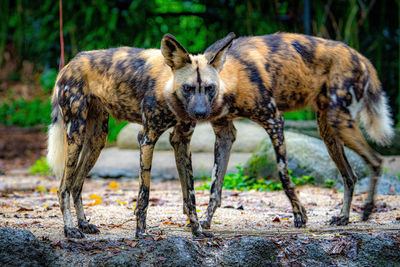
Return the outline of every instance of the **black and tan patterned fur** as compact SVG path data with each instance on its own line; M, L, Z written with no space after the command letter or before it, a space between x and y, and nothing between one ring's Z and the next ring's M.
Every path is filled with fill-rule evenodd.
M52 122L49 132L49 162L61 182L58 192L61 210L63 214L66 236L81 238L87 233L95 233L99 231L95 225L88 223L82 207L81 190L85 178L97 159L106 139L109 113L118 119L142 124L143 128L138 137L140 148L139 196L135 212L137 219L136 237L145 235L147 210L149 201L151 164L155 144L162 133L170 127L175 127L169 139L175 152L175 157L183 194L183 210L190 220L192 233L197 236L208 236L199 223L196 211L190 148L189 143L197 121L210 121L216 134L215 157L209 206L207 210L207 219L203 224L204 228L209 228L214 212L221 203L221 192L230 152L236 133L232 119L247 118L257 123L266 130L275 149L282 185L293 209L295 227L304 226L307 219L306 212L299 200L288 174L287 159L283 131L283 118L281 112L299 109L311 105L317 110L320 132L332 157L342 174L345 182L344 202L341 214L331 220L335 224L347 224L354 185L356 178L343 152L343 144L347 145L363 157L372 170L371 186L365 214L365 220L372 210L375 187L380 174L381 160L378 154L368 147L356 123L359 113L371 135L376 141L387 142L391 136L391 122L384 97L374 69L368 60L352 49L342 43L302 35L282 33L257 37L240 38L233 42L234 34L230 34L212 45L202 55L190 55L174 37L168 34L162 39L160 50L154 49L120 48L79 53L59 74L53 94ZM70 211L70 194L73 198L78 220L78 228L74 227Z

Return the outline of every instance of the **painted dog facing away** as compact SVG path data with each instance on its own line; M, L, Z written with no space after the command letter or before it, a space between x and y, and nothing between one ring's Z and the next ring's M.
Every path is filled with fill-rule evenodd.
M212 45L201 55L190 55L174 37L168 34L162 39L161 50L151 49L146 50L126 47L80 53L66 66L59 73L53 95L52 122L49 132L48 160L57 177L62 178L58 194L64 221L64 232L67 237L83 238L85 233L99 233L96 226L88 223L83 210L81 192L84 179L95 163L106 139L109 113L119 119L143 124L143 129L138 137L140 145L140 184L138 201L135 212L137 223L136 236L140 237L145 233L150 183L150 172L154 145L161 134L170 127L175 127L169 139L173 147L183 194L183 211L189 218L193 235L207 237L197 219L189 143L197 121L210 121L216 134L215 159L210 199L204 228L209 228L214 212L221 203L222 184L229 158L231 146L235 139L235 129L231 120L242 117L251 119L267 130L275 149L282 184L293 208L295 226L299 227L305 225L307 219L305 210L296 196L293 184L289 179L283 132L283 120L281 112L298 109L312 104L317 111L320 131L331 156L341 172L345 181L344 203L341 214L331 219L333 224L347 224L353 189L356 178L343 152L343 143L361 155L372 169L370 192L364 215L365 220L372 210L374 190L380 174L381 160L378 154L368 147L356 123L356 119L359 113L371 137L378 142L387 143L392 135L392 124L384 96L375 71L370 62L354 50L342 43L302 35L282 33L257 37L240 38L233 42L234 34L230 34ZM70 211L70 193L75 206L79 228L74 227Z

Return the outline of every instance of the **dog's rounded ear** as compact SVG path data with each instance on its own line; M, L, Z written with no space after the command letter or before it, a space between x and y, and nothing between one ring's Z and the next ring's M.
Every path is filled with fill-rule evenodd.
M176 39L173 35L167 33L163 37L161 41L161 52L165 59L166 64L170 66L173 70L179 69L187 64L191 64L191 60L189 54L186 50Z
M226 58L226 53L225 53L231 45L236 35L232 32L225 37L224 38L217 41L205 50L204 55L208 61L208 64L212 65L219 72L222 68Z

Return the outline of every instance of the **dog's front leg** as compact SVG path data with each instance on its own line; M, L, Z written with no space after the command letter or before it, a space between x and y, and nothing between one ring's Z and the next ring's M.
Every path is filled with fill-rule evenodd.
M176 163L183 194L183 211L189 218L193 235L200 237L209 237L213 235L210 233L203 232L198 220L196 209L193 175L190 147L190 141L195 127L195 123L186 123L180 122L175 126L173 131L170 136L170 142L174 150Z
M147 210L149 201L150 181L150 175L152 162L153 152L155 144L162 132L157 131L150 128L144 125L143 131L139 133L138 138L140 146L140 160L139 183L139 190L138 199L135 211L136 218L137 222L136 231L136 238L141 238L144 236L146 228L146 222Z
M236 130L232 121L225 119L221 119L219 120L211 123L212 124L216 137L214 152L214 165L212 173L212 183L210 191L210 199L207 210L207 217L206 221L202 221L201 224L205 229L209 229L211 224L212 218L217 208L221 206L221 200L222 190L224 178L226 172L231 150L232 145L236 138Z

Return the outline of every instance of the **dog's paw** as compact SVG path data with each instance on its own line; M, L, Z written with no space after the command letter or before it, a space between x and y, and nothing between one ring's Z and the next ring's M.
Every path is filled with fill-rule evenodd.
M197 231L199 232L194 233L194 236L197 238L209 238L214 237L214 234L213 234L209 232L201 231Z
M349 217L347 216L341 215L343 216L333 216L330 221L330 225L334 225L339 226L347 225L349 222Z
M65 237L70 238L76 238L81 239L85 237L84 233L79 229L74 227L70 227L64 226L64 231Z
M373 212L374 204L372 203L366 203L364 207L364 209L362 219L363 221L367 221L372 213Z
M300 206L298 212L293 212L294 218L294 226L298 228L303 227L305 227L307 222L307 218L306 211L304 207Z
M94 224L90 224L87 222L83 221L79 221L78 223L79 229L80 229L84 232L82 233L91 234L96 234L100 233L100 230Z
M149 234L150 233L140 232L138 233L137 231L135 237L137 239L147 239L154 240L153 235Z

